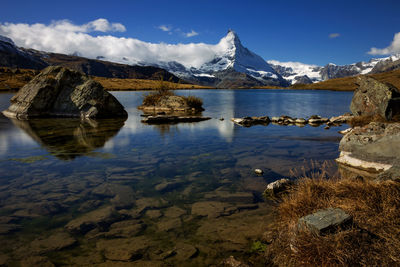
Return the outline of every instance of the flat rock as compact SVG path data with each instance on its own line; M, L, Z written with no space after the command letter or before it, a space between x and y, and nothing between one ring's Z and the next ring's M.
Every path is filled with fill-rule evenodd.
M121 219L122 216L111 207L106 207L90 212L79 217L69 222L65 227L67 231L73 234L84 234L92 229L97 227L101 229L105 229L111 224Z
M338 227L344 227L352 221L352 216L347 213L341 209L337 208L327 208L329 209L320 210L312 214L300 218L298 223L299 229L307 229L318 234L323 234L335 229Z
M126 262L137 260L143 257L149 247L153 245L152 241L143 237L136 237L132 238L121 238L106 240L100 240L96 243L96 247L98 251L103 251L106 259L114 261L128 261Z
M375 177L378 174L388 171L393 167L391 175L400 177L400 173L395 172L400 165L400 155L398 151L400 151L400 123L384 123L373 122L363 127L356 127L346 134L345 134L340 142L339 149L341 152L339 158L335 160L341 165L350 167L356 169L369 172L371 177Z
M204 201L200 202L195 202L192 206L191 214L197 216L212 218L216 218L221 216L228 215L227 213L232 206L226 203L214 201ZM235 209L231 211L233 212L237 209Z
M20 225L14 224L0 224L0 233L1 235L3 234L7 234L18 230L22 227Z
M254 195L250 192L233 192L233 193L226 191L221 190L217 190L212 192L204 194L204 198L208 200L212 200L217 201L235 203L253 203L254 201Z
M175 206L169 208L164 212L164 216L170 218L177 218L182 216L183 215L187 214L186 210L179 208Z
M45 69L17 92L11 99L11 105L3 114L9 117L21 119L25 119L35 117L76 117L93 118L116 117L127 117L127 113L115 97L103 89L101 85L82 73L58 66L50 66Z
M56 233L46 238L38 238L31 242L31 248L36 251L40 253L48 252L53 251L58 251L72 246L76 244L76 239L75 239L68 234L69 233L59 232L61 233Z
M163 219L159 222L157 224L158 229L161 231L167 232L177 228L180 228L182 225L181 219L179 218L167 218Z

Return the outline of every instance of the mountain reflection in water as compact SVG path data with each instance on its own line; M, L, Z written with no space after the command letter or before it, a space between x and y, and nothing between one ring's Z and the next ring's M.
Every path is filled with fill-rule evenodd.
M17 126L30 136L34 140L49 151L49 153L63 160L72 160L80 156L88 154L96 149L103 147L108 140L117 134L124 125L125 119L112 119L92 120L88 119L82 120L78 118L45 118L41 119L19 120L12 119L13 124Z

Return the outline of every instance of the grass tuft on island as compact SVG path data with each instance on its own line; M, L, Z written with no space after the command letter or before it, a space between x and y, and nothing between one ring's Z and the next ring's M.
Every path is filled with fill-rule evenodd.
M283 196L277 208L277 212L275 228L270 231L271 235L268 239L273 241L267 246L266 257L272 260L278 266L358 266L362 265L375 266L394 266L400 264L400 183L393 181L376 182L364 180L309 178L301 178L297 185L290 190L288 194ZM353 216L353 224L351 228L324 235L320 235L306 231L299 231L297 227L299 218L325 208L339 208Z
M158 80L160 81L157 81L157 91L154 91L147 94L144 97L142 105L144 107L158 106L160 103L161 99L162 99L169 96L176 96L173 90L176 90L176 84L172 84L168 82L162 80ZM194 96L179 96L187 105L190 109L194 110L199 111L203 110L202 105L203 105L203 101L199 98Z

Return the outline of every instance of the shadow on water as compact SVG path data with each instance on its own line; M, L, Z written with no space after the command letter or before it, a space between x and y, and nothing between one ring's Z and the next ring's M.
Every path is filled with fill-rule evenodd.
M86 155L96 149L103 147L107 141L117 134L124 125L126 119L116 118L112 119L92 120L88 119L82 120L78 118L44 118L42 119L18 120L12 119L13 124L17 126L29 135L33 139L49 151L49 153L62 160L72 160L80 156Z

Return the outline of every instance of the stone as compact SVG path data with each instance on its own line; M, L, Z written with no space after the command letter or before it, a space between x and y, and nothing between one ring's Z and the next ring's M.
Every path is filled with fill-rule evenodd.
M157 226L159 230L164 232L168 232L174 229L178 228L182 226L182 223L180 218L165 218L167 219L162 219L161 221L157 223Z
M122 219L122 215L117 212L114 208L110 207L105 207L93 211L83 215L69 222L65 227L67 231L73 234L84 234L89 231L95 228L99 228L103 230L107 229L109 225L113 223Z
M198 122L208 120L212 119L210 118L212 117L191 116L185 116L165 115L158 115L154 116L148 116L140 121L143 123L152 124L171 124L183 122Z
M31 248L35 251L39 253L42 253L54 251L58 251L72 246L76 244L77 242L75 238L71 237L68 233L62 232L58 233L56 233L46 238L38 238L31 242Z
M169 208L164 212L164 216L170 218L178 218L182 216L183 215L187 214L186 210L179 208L175 206Z
M109 260L116 261L125 261L127 262L137 260L143 257L143 256L147 251L152 244L152 241L146 238L142 237L135 237L131 238L119 238L107 240L99 240L96 244L97 250L104 252L104 257Z
M260 117L252 117L236 118L232 118L231 121L238 125L248 127L255 125L268 125L271 121L269 117L267 116L264 116Z
M175 180L170 180L168 181L164 181L156 185L154 189L157 191L162 192L167 192L172 191L182 186L184 183L183 181Z
M308 121L306 119L302 118L297 118L295 121L296 124L306 124Z
M192 206L191 214L196 216L212 218L216 218L224 215L226 210L228 210L228 208L233 207L230 205L222 202L212 201L204 201L200 202L195 202Z
M146 216L152 219L156 219L162 217L162 213L158 210L148 210L147 212L146 210L145 216Z
M362 127L356 127L342 137L339 145L340 155L336 160L339 164L339 166L350 167L353 172L356 172L360 170L368 172L367 176L374 179L379 174L388 171L393 167L391 176L396 176L400 174L396 171L400 165L400 154L397 152L400 151L400 123L384 123L372 122L367 125ZM365 174L360 174L361 176L365 177Z
M23 267L41 266L42 267L52 267L56 266L46 257L42 256L30 256L28 257L23 259L21 262L20 266Z
M204 196L205 199L210 200L225 202L236 203L242 203L240 204L247 203L253 203L254 201L254 197L253 193L249 192L231 192L223 190L215 190L215 191L208 193L207 192Z
M219 266L228 267L248 267L250 266L240 261L235 259L234 256L230 256L230 257L225 259L221 262Z
M264 174L263 173L263 170L259 169L256 169L254 170L255 174L260 175Z
M343 135L344 135L352 131L353 128L347 128L347 129L339 131L337 132L339 133Z
M93 118L116 117L127 117L127 113L124 108L115 97L103 89L101 85L82 73L58 66L50 66L43 70L40 74L36 76L27 84L20 89L11 99L11 104L7 110L2 113L6 116L19 119L26 119L36 117L74 117Z
M377 80L371 77L364 76L357 77L358 88L355 90L350 107L351 112L356 116L373 116L378 115L387 120L391 120L393 116L400 114L400 93L399 89L388 83L384 83Z
M109 231L104 234L105 238L113 237L111 238L122 237L132 237L137 235L145 229L146 229L146 225L141 222L142 221L132 220L127 220L123 221L114 223L110 226Z
M284 178L268 184L267 187L264 192L264 196L273 196L288 189L289 186L293 184L293 183L291 180Z
M347 213L341 209L337 208L327 208L329 209L320 210L312 214L303 217L299 219L298 223L298 227L301 231L306 229L312 232L319 234L324 234L337 229L339 227L345 227L351 224L352 220L352 216Z
M0 235L2 235L10 233L18 230L22 228L21 227L20 225L7 223L8 224L0 224Z
M194 246L186 243L178 243L176 246L176 254L175 259L185 262L190 259L196 257L198 253L198 249Z
M335 116L331 117L329 120L330 123L334 124L349 123L349 122L354 116L350 114L349 115L345 115Z

